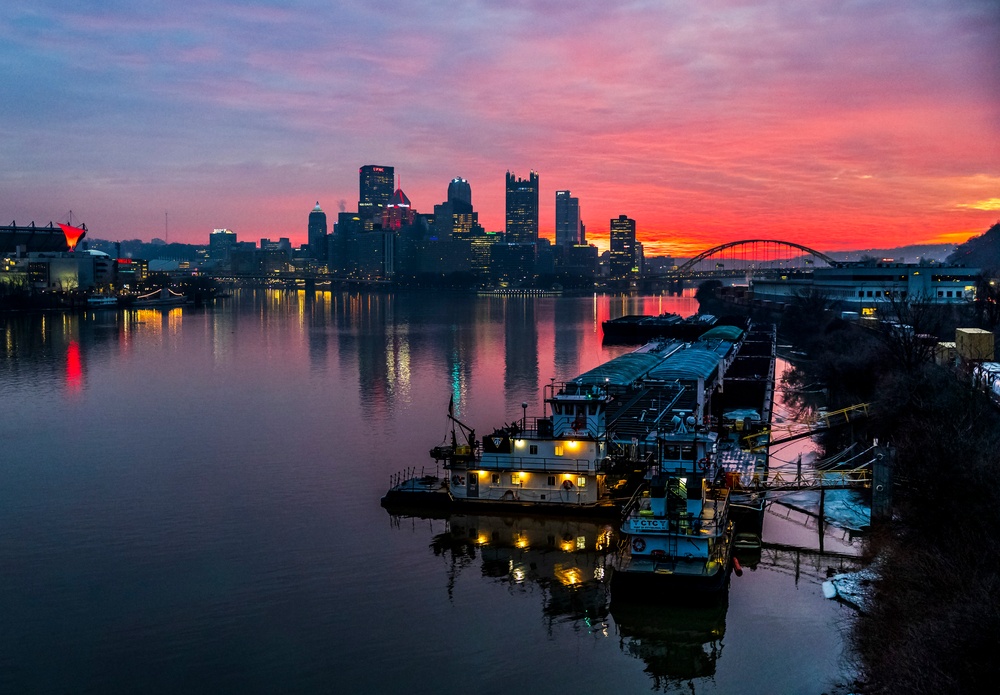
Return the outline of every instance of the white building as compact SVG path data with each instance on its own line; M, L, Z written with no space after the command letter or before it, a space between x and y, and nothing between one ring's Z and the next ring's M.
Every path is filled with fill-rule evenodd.
M980 273L979 269L956 266L911 264L890 262L865 262L829 268L817 268L809 272L790 272L777 278L755 280L753 286L754 298L789 303L805 292L815 291L841 303L845 309L866 313L891 300L928 300L935 303L965 303L975 299L976 278Z

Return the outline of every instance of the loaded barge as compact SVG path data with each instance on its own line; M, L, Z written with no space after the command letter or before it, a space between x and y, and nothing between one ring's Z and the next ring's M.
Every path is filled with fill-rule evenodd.
M727 586L731 570L740 570L735 531L739 523L741 544L759 547L765 495L754 483L767 475L767 432L774 386L774 328L751 329L741 336L739 349L712 368L710 359L703 362L701 377L717 384L708 403L700 403L686 418L675 414L656 435L660 450L647 482L626 505L621 522L622 552L612 579L612 591L616 597L687 601L715 597Z
M773 380L774 330L717 325L695 341L665 340L651 342L568 381L546 385L542 416L528 417L526 408L521 418L478 439L474 429L457 419L450 405L451 443L433 448L430 456L444 465L445 477L423 476L396 480L381 502L389 510L441 509L491 513L534 512L619 517L624 509L634 507L643 490L659 489L663 476L674 472L678 461L699 474L708 490L727 489L728 516L747 516L758 535L764 500L753 488L753 478L766 471L766 445Z
M664 313L656 316L642 315L628 315L602 321L603 341L609 344L635 344L660 339L677 339L687 341L696 340L719 321L716 317L709 314L696 314L686 318L674 313Z

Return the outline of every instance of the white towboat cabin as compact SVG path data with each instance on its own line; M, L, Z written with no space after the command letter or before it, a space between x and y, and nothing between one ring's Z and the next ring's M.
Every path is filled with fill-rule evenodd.
M607 407L612 397L600 387L571 382L560 387L552 386L552 395L545 400L550 415L530 420L526 417L519 422L498 429L482 438L481 454L477 460L449 462L450 490L456 500L486 500L555 505L596 505L604 496L608 454L606 436Z

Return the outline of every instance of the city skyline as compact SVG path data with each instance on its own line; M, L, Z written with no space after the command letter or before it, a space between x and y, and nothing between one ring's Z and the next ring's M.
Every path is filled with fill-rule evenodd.
M495 7L479 1L451 9L428 3L387 12L379 3L338 3L333 8L295 2L240 7L211 2L192 8L137 4L63 7L53 2L13 2L0 21L9 39L0 50L8 107L0 115L4 168L0 176L0 213L19 223L63 221L69 209L100 239L165 237L172 241L203 243L213 228L230 228L246 239L287 236L295 245L306 243L308 214L317 200L330 217L356 206L358 168L374 162L392 166L416 211L430 214L459 175L472 185L481 225L488 231L504 230L504 172L540 172L539 235L554 240L554 191L571 190L585 212L588 241L608 249L609 221L623 214L634 220L647 255L681 255L748 236L784 239L831 251L919 243L958 243L983 232L1000 217L1000 60L1000 10L989 2L773 3L751 5L735 2L608 6L604 3Z

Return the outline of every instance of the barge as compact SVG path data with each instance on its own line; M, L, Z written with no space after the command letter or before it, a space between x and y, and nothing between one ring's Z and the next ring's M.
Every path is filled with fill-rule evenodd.
M603 341L608 344L639 344L658 339L677 339L687 341L697 340L717 323L717 317L709 314L696 314L686 318L674 313L665 313L656 316L644 315L628 315L602 321Z
M397 478L381 502L390 511L417 506L442 508L449 511L540 512L617 518L639 489L675 469L668 462L689 462L712 489L725 486L733 518L739 510L749 510L750 531L758 534L764 499L752 484L766 469L766 446L773 375L774 329L747 331L738 326L716 326L696 341L664 340L651 342L565 382L546 385L542 416L528 417L526 403L520 418L479 438L473 429L455 417L453 404L448 406L451 442L431 449L431 457L445 469L443 477ZM747 363L745 350L766 361L769 348L771 364ZM711 458L714 472L707 474L703 465ZM763 368L762 382L749 372Z

